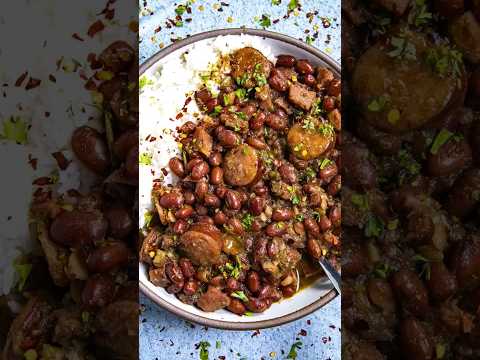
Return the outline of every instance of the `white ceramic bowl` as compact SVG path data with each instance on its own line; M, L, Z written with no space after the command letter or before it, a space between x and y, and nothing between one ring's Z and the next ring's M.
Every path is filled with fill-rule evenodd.
M225 310L208 313L201 310L195 306L184 304L173 295L166 292L164 288L154 286L148 279L147 267L140 262L139 267L139 276L140 288L143 293L158 305L184 318L189 321L212 327L234 330L240 330L257 329L276 326L298 319L322 307L338 295L326 277L321 278L309 287L304 289L291 298L273 304L267 311L251 316L239 316ZM196 35L175 43L157 53L140 66L140 76L153 66L157 66L168 60L169 56L177 56L188 49L194 44L211 40L219 36L230 35L239 36L243 34L254 36L271 48L273 55L290 54L296 57L310 60L312 64L327 66L340 78L340 66L328 56L316 49L300 41L285 35L261 30L243 29L226 29L207 32ZM140 106L140 120L142 110Z

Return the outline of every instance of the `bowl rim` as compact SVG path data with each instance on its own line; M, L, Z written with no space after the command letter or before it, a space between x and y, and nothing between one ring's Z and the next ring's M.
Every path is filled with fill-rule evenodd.
M251 330L269 328L279 326L299 319L310 314L326 305L339 295L334 288L333 288L323 296L314 302L294 312L268 320L264 320L248 322L239 322L211 319L207 317L194 314L176 306L162 298L145 284L143 280L139 280L139 287L141 292L156 304L162 308L190 322L196 323L205 326L227 330ZM196 34L176 42L157 52L142 63L139 67L139 77L157 62L180 48L190 45L196 42L215 37L227 35L239 35L243 34L278 40L290 44L307 52L318 58L328 66L337 76L341 75L340 67L339 63L323 52L316 48L290 36L275 32L257 29L243 28L227 28L208 31Z

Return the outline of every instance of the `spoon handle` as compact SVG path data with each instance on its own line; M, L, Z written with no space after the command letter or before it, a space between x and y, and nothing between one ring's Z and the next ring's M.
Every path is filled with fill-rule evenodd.
M322 258L319 261L319 262L322 268L329 279L332 283L334 287L341 296L341 276L333 267L329 262Z

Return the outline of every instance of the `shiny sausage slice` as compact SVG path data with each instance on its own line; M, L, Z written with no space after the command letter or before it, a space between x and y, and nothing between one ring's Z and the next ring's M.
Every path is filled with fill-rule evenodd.
M464 54L468 60L474 63L480 63L480 23L471 11L468 11L453 21L449 28L450 36L452 40Z
M415 60L400 59L396 56L391 56L392 46L380 42L372 46L360 57L355 68L352 79L352 91L365 119L379 129L393 133L400 133L420 128L431 122L438 120L448 112L452 111L462 103L465 92L465 83L463 73L460 82L452 75L440 77L425 60L434 45L424 36L418 33L406 32L402 38L411 46L415 46Z
M183 234L180 240L180 247L185 254L193 263L203 265L209 265L217 263L219 259L223 243L220 231L214 226L209 224L205 224L193 224L189 230Z
M233 78L245 88L252 88L258 85L259 76L268 79L270 72L272 68L272 64L262 53L255 49L250 47L246 47L236 51L231 57L231 66Z
M298 122L297 124L293 125L287 136L287 141L291 151L294 153L297 158L304 160L311 160L317 158L321 155L334 143L335 137L334 131L321 131L306 129Z
M244 144L236 147L229 151L225 157L224 162L224 178L227 184L235 186L245 186L252 182L256 177L258 169L258 158L256 150L248 145Z

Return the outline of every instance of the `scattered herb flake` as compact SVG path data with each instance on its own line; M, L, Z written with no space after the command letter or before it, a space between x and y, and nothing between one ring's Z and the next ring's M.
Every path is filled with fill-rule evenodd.
M17 273L19 277L18 286L18 291L22 291L31 272L32 268L32 264L31 264L25 263L27 264L14 264L14 268Z
M148 165L146 166L152 165L152 155L147 153L143 153L139 155L139 163L143 165Z
M244 302L248 302L249 300L248 298L243 291L234 291L236 292L232 292L231 295L233 297L239 299Z
M442 129L436 136L430 149L431 154L437 154L438 150L454 135L453 133L446 129Z
M27 139L28 127L26 123L19 117L13 117L13 116L3 121L3 132L0 136L0 139L4 139L16 142L18 144L27 144Z
M205 341L201 341L198 346L199 346L200 351L199 354L199 359L202 360L208 360L209 358L209 354L208 347L210 347L211 346L209 342Z
M287 357L287 359L291 359L296 360L298 355L297 352L297 348L299 351L302 347L303 343L299 341L298 341L293 344L292 345Z
M259 21L259 24L263 27L265 28L271 26L271 21L269 17L269 16L264 14Z

